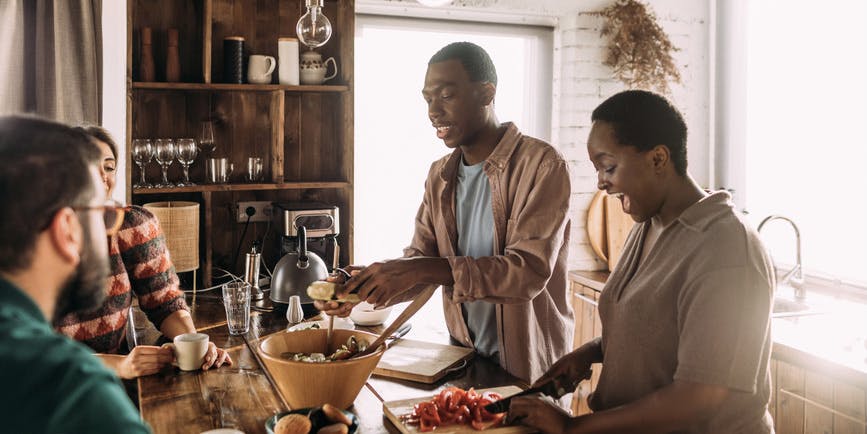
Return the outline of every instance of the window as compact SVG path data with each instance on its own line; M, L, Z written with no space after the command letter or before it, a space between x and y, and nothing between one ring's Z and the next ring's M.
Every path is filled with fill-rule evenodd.
M485 47L497 68L498 82L495 107L500 122L513 121L525 134L549 140L551 127L552 28L487 24L358 15L355 48L355 227L354 258L358 264L399 257L411 240L416 213L421 202L426 177L431 163L450 152L436 136L427 116L427 107L421 95L428 60L440 48L454 41L470 41Z
M744 118L743 164L737 164L743 187L743 202L755 224L772 213L791 217L801 229L804 267L807 274L853 282L862 286L867 284L867 226L863 223L867 214L867 139L862 128L867 120L867 29L862 23L867 11L867 2L830 0L821 4L780 0L748 2L746 25L746 94L741 113L729 113ZM787 269L794 259L794 233L782 223L774 222L761 234L776 262Z

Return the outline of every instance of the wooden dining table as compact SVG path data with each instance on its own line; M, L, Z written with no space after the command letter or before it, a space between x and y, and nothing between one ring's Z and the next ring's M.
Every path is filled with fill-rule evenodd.
M181 371L176 367L168 368L157 374L139 378L137 382L139 406L143 420L148 423L156 434L171 433L199 433L218 428L234 428L248 434L266 433L265 421L277 413L291 409L281 395L259 357L258 343L269 335L286 329L288 325L285 316L276 311L269 312L270 301L259 302L260 310L251 310L249 333L234 336L229 334L222 302L218 294L187 295L193 319L199 332L208 334L211 341L228 352L234 363L230 366L187 372ZM511 385L526 387L524 383L487 359L478 356L469 360L465 367L451 372L433 385L376 376L370 377L349 410L357 416L359 426L356 432L367 434L400 432L383 414L383 402L435 395L441 389L451 386L479 389ZM436 296L409 321L415 326L405 337L448 345L449 339L438 303L440 299ZM364 327L356 326L357 329L379 333L385 326ZM391 318L395 318L397 313L392 311Z

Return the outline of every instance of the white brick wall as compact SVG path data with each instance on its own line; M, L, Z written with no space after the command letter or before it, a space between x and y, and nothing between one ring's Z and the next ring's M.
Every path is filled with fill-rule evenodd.
M571 163L573 196L572 205L572 238L570 254L570 269L588 270L605 269L608 265L597 259L587 241L586 230L586 213L596 188L595 172L586 155L586 140L590 126L590 112L609 95L625 89L624 85L611 77L611 70L603 64L607 43L599 34L603 19L581 13L603 9L610 1L594 1L562 2L576 7L561 9L556 31L559 36L555 48L560 65L555 65L554 93L557 109L553 116L552 139ZM708 183L709 87L708 47L709 43L709 8L705 1L645 0L656 13L661 25L680 51L676 53L676 60L682 76L683 84L673 86L671 98L684 114L690 131L689 162L691 172L703 186Z
M586 140L590 126L590 114L595 107L610 95L625 89L624 85L611 77L611 69L603 65L607 42L599 35L602 19L581 12L598 11L611 4L614 0L455 0L452 6L446 6L457 14L462 8L485 9L508 12L542 14L556 17L553 89L552 141L570 162L572 173L572 231L570 257L570 269L585 270L605 269L608 265L597 259L587 241L585 222L589 202L596 190L596 174L586 156ZM702 186L709 185L709 166L710 85L709 81L710 11L709 0L643 0L656 14L663 28L680 51L674 54L684 84L672 86L672 100L685 116L689 131L688 159L690 172ZM420 7L414 0L393 0L409 7ZM372 0L359 0L360 5Z

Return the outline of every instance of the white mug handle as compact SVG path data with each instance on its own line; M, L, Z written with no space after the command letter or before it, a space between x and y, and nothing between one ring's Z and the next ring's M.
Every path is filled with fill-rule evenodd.
M323 83L324 82L333 78L337 75L338 71L336 62L334 58L333 57L329 57L323 64L327 68L328 61L332 63L334 69L332 74L327 76L323 79Z
M276 67L277 63L275 58L271 56L265 56L266 61L268 62L270 66L269 66L267 71L264 75L266 76L272 74L274 71Z
M176 355L176 348L174 344L172 343L165 343L161 345L161 348L169 348L172 350L173 356L172 365L174 366L178 366L178 363Z

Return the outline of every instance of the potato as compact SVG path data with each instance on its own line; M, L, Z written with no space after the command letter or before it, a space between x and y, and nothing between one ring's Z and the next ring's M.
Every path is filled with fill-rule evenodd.
M289 414L279 419L275 425L274 430L274 434L307 434L311 429L312 424L309 418L301 414Z
M323 300L327 301L333 299L335 292L336 284L332 282L319 281L315 281L309 285L307 289L307 293L309 297L315 300Z
M346 302L356 304L360 302L361 300L357 294L345 294L335 298L336 289L338 284L333 282L319 281L315 281L308 286L307 291L307 295L312 299L316 300L329 301Z
M331 422L344 424L348 426L352 423L351 421L341 410L334 406L326 403L321 407L326 416Z
M316 434L348 434L348 426L344 424L340 423L334 423L336 424L329 425L319 429Z

